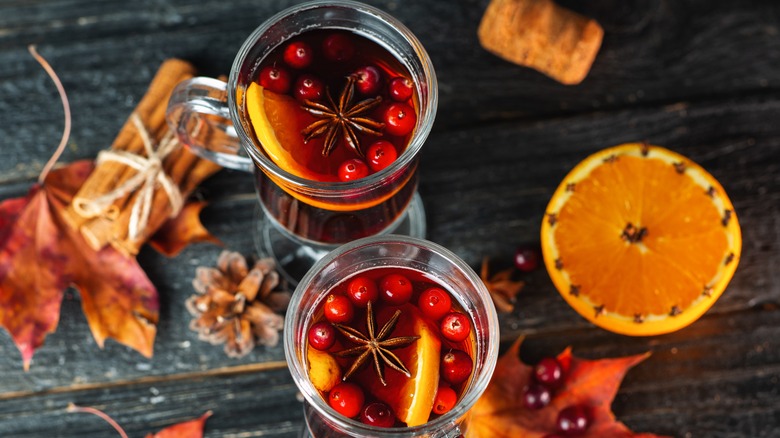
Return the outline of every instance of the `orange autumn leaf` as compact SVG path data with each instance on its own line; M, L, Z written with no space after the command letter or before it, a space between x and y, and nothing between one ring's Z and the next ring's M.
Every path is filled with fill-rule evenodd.
M211 234L203 225L200 220L200 212L209 204L204 201L188 202L176 217L169 220L158 230L149 242L152 247L160 253L169 257L174 257L190 243L206 242L210 242L218 245L222 245L221 241Z
M520 337L499 360L488 388L472 409L467 438L540 438L555 433L558 413L566 407L576 405L587 406L590 414L590 425L585 434L580 436L586 438L656 438L654 434L635 434L622 423L616 420L611 410L611 405L623 378L628 370L648 357L650 353L613 359L588 360L575 357L568 348L556 357L564 371L564 379L561 386L554 391L549 406L536 410L529 409L523 405L523 388L531 382L533 367L525 364L519 359Z
M79 161L49 173L43 183L34 185L25 198L11 199L0 203L0 287L0 325L9 332L20 351L26 370L35 351L43 344L46 335L55 331L58 323L61 302L65 288L71 284L79 290L83 308L91 330L98 344L102 346L106 338L111 337L147 356L151 356L158 315L158 292L134 258L128 258L110 247L96 252L92 250L78 231L68 226L61 215L75 192L93 169L92 161Z
M148 434L145 438L202 438L203 434L203 430L206 420L213 414L210 410L197 419L192 420L176 424L168 427L155 434Z

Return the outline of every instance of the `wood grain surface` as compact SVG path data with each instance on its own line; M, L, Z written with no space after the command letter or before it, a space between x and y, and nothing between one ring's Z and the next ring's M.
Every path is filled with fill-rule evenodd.
M683 437L780 437L780 4L774 1L634 0L560 0L560 4L597 19L605 29L604 42L588 77L578 86L561 86L540 73L501 61L479 47L475 32L488 1L368 1L393 14L417 34L432 58L439 78L440 100L436 124L422 153L420 190L428 217L428 238L453 250L476 269L485 255L498 266L509 264L516 245L536 241L546 204L560 180L579 160L604 147L630 141L646 141L673 149L698 162L722 183L734 204L743 232L743 256L733 280L721 299L696 324L670 335L642 338L615 335L590 325L565 304L542 269L530 274L513 313L501 316L501 337L506 345L520 335L528 336L520 354L529 362L572 346L576 355L597 358L651 351L653 356L629 372L613 406L617 417L635 431ZM91 337L76 291L66 292L58 329L35 355L29 372L23 372L19 353L5 330L0 332L0 437L114 437L109 427L95 416L65 412L69 403L101 408L136 437L213 410L206 426L206 437L295 437L302 425L301 404L285 364L282 347L260 348L241 360L226 358L221 349L199 341L188 327L190 317L185 307L196 265L213 265L221 247L197 243L172 260L145 248L138 259L160 292L162 314L152 360L111 341L101 351ZM226 74L242 41L262 21L296 1L204 0L0 0L0 200L25 194L60 139L63 114L53 85L26 50L34 43L62 78L73 109L73 131L63 162L92 157L111 143L164 58L179 57L191 61L206 75ZM211 203L202 216L205 225L230 248L251 255L255 202L251 177L225 170L206 182L196 194Z

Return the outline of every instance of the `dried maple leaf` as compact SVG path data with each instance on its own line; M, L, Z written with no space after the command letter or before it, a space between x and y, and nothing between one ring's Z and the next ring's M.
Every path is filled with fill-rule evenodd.
M208 204L205 200L187 203L176 217L167 221L155 234L149 242L152 247L159 252L169 257L174 257L190 243L205 242L210 242L222 246L222 242L210 233L203 225L200 220L199 216L201 212Z
M196 419L176 424L168 427L155 434L148 434L145 438L202 438L203 434L203 430L206 420L213 414L210 410L200 417Z
M627 370L647 358L650 353L613 359L587 360L574 357L569 347L556 357L564 371L564 379L561 386L555 390L548 406L537 410L527 409L523 403L523 389L531 381L533 368L523 363L519 357L520 337L499 360L489 386L470 412L469 428L466 437L471 438L540 438L556 432L556 421L559 412L568 406L577 405L588 406L592 421L583 438L653 438L658 436L651 434L635 434L624 425L616 420L611 410L611 404Z

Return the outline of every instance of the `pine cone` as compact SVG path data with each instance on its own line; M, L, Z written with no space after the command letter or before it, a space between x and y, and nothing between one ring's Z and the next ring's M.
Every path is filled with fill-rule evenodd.
M244 257L239 253L225 250L221 253L217 262L217 268L209 267L197 267L193 287L198 294L192 295L186 302L187 308L194 317L190 325L191 329L198 332L200 339L215 345L225 343L225 353L231 357L241 357L247 354L257 345L275 346L279 340L279 332L283 327L283 316L277 313L286 309L290 296L284 284L280 284L280 278L272 258L259 259L250 270Z

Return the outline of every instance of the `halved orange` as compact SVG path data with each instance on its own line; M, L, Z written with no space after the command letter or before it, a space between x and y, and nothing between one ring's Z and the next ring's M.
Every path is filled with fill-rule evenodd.
M367 367L357 376L372 396L387 403L392 409L398 419L410 426L417 426L427 422L432 411L435 395L438 387L441 344L437 330L424 320L415 306L408 304L399 307L403 310L392 336L419 336L420 338L408 347L394 351L410 372L410 377L385 366L385 378L387 385L383 385L376 376L373 365ZM389 312L380 312L377 321L379 327L389 318Z
M582 316L604 329L627 335L653 335L671 332L687 326L699 318L723 292L735 272L741 253L741 232L733 206L725 191L716 179L701 167L687 158L662 147L631 143L605 149L590 156L577 165L562 181L549 203L541 229L542 247L545 265L559 293Z

